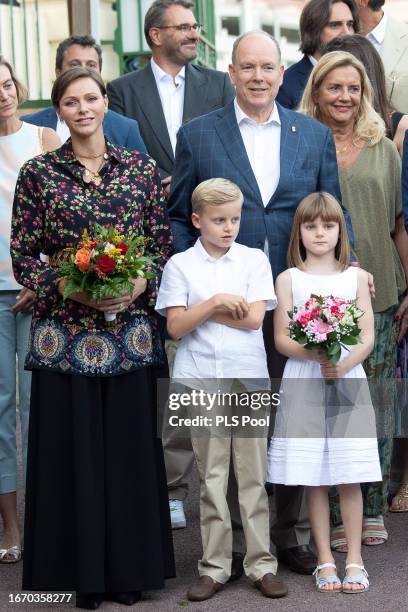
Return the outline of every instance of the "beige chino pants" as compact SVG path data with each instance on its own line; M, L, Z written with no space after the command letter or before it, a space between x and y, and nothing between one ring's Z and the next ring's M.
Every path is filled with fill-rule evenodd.
M277 562L270 550L269 521L269 511L268 498L264 487L266 468L267 438L244 438L234 437L233 432L230 438L211 436L191 438L200 478L200 521L203 555L197 566L200 576L206 575L221 583L227 582L231 573L232 547L232 536L231 519L227 501L227 491L231 457L238 487L239 506L247 548L244 560L244 569L247 576L254 581L260 579L267 573L277 573Z

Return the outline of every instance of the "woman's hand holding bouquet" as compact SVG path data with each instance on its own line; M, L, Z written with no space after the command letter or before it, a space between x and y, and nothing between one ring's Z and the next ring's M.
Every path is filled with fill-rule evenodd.
M93 234L91 239L86 229L81 240L76 247L65 249L60 255L59 272L60 280L58 288L64 299L69 298L103 312L107 321L113 321L116 317L116 313L124 310L146 290L147 279L155 277L153 270L154 263L153 258L145 255L144 251L146 241L144 237L136 236L130 236L126 238L118 234L114 226L105 227L96 224L93 229Z

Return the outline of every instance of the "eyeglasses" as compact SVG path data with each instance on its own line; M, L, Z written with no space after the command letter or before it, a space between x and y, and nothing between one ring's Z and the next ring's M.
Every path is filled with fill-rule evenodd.
M197 23L193 24L189 24L185 23L183 24L177 25L157 26L156 25L157 29L174 29L180 32L185 33L189 32L193 30L198 33L200 33L202 28L202 25Z

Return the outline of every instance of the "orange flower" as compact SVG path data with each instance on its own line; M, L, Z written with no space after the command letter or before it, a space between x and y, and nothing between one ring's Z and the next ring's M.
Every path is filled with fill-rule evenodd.
M75 263L81 271L81 272L85 272L88 270L90 262L91 257L91 253L88 249L82 248L77 251L75 258Z

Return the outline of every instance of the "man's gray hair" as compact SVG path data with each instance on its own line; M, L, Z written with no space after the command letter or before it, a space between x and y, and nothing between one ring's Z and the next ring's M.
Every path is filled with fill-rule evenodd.
M254 30L242 34L235 39L232 50L232 64L235 65L236 61L237 50L240 43L243 39L249 36L254 35L262 35L267 38L271 40L275 45L278 52L278 57L279 65L281 62L281 50L278 42L276 38L270 34L262 30Z

